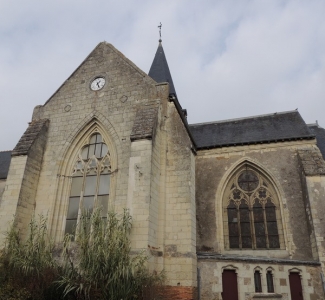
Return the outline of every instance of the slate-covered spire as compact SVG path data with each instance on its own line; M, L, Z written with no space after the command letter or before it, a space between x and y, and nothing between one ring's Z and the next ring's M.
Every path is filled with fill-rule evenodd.
M162 45L162 41L160 38L158 48L156 53L148 75L157 82L160 83L164 82L168 82L170 87L170 94L176 94L175 88L173 82L169 69Z

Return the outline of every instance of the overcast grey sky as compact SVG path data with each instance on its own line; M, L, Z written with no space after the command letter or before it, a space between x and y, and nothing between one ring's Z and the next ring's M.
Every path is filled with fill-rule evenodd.
M8 150L13 148L27 127L34 107L45 102L78 66L100 41L106 41L112 44L144 71L148 72L158 45L158 23L163 22L162 35L163 45L180 103L188 111L189 123L197 123L298 109L307 123L314 123L316 119L325 128L325 0L202 0L198 1L190 0L105 0L90 1L82 0L57 0L53 1L35 0L0 0L0 88L1 92L0 121L0 150Z

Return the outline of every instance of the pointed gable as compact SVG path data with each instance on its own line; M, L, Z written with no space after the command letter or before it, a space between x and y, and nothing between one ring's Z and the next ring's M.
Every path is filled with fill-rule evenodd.
M74 81L79 82L79 86L78 90L80 93L80 88L86 83L88 89L90 79L85 76L87 74L93 74L94 77L104 74L110 82L114 84L114 80L123 73L125 76L137 74L137 78L141 78L141 81L148 83L154 86L156 82L138 67L111 44L104 41L98 44L94 49L77 68L63 83L45 103L44 105L48 104L56 95L62 91L66 94L65 88L69 83ZM70 88L67 88L70 93L71 94Z
M176 91L173 82L164 51L162 45L161 40L159 40L159 45L149 72L148 75L158 83L167 82L169 83L170 90L170 94L175 94L176 96Z

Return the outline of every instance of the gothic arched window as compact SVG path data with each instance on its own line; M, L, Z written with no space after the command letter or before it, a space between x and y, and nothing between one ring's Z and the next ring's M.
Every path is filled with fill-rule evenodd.
M280 218L279 203L274 188L270 182L256 170L246 165L240 169L233 177L228 184L226 191L224 200L225 216L228 221L224 223L227 228L225 228L227 248L234 249L280 249L280 237L279 232Z
M82 209L86 209L91 213L95 207L102 207L102 216L105 217L107 212L110 187L110 175L111 171L110 154L107 146L100 133L96 133L91 135L88 144L81 149L73 171L67 216L66 221L65 233L74 234L77 224L78 218Z

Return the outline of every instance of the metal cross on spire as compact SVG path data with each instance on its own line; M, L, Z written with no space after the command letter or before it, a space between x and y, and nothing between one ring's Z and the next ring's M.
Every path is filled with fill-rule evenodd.
M159 27L158 25L159 31L159 35L160 37L159 42L163 41L161 39L161 31L162 25L161 21Z

